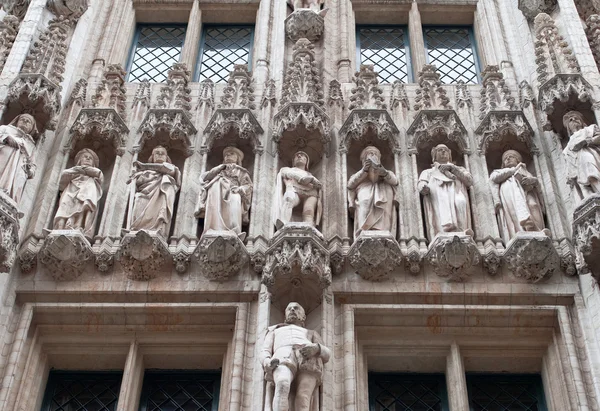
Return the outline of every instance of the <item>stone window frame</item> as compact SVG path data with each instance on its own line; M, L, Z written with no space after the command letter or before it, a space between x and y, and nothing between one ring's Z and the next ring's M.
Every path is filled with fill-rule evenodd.
M448 397L447 393L446 380L444 374L428 374L406 373L381 373L369 372L369 411L375 411L375 402L372 397L371 392L373 388L374 382L373 380L378 378L397 381L401 383L405 381L426 383L429 382L435 382L440 384L440 392L435 393L439 398L441 409L441 411L450 411L448 403ZM418 404L416 402L410 405Z
M123 374L117 409L137 409L140 401L145 371L149 369L208 370L222 369L220 390L219 411L238 409L242 399L241 386L244 363L240 359L246 355L245 336L248 325L249 303L24 303L22 308L5 372L9 379L4 386L0 403L4 409L35 410L41 409L50 369L87 372L91 371L122 370Z
M474 383L487 382L505 382L503 381L514 383L527 383L532 384L536 392L535 396L537 400L538 411L548 411L544 394L542 378L540 374L489 374L467 373L467 385L469 393L469 404L472 410L473 393L470 388Z

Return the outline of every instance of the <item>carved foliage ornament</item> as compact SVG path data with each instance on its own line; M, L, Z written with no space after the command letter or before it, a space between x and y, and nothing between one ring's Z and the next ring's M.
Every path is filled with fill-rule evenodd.
M318 41L324 30L324 17L327 11L328 10L323 10L318 13L310 9L297 9L286 18L285 23L285 28L287 36L293 41L297 41L298 39L305 38L311 41Z
M211 109L213 109L215 105L214 96L214 86L215 88L214 82L210 79L204 79L200 84L200 89L199 98L198 102L197 109L204 107Z
M86 264L90 260L93 255L89 242L85 238L79 231L53 230L45 240L40 251L39 256L40 263L46 267L53 278L58 281L67 281L76 279L82 274Z
M499 70L498 66L493 65L491 66L487 66L482 73L483 81L483 86L480 93L481 97L480 118L482 121L490 111L514 111L519 110L511 93L510 89L506 84L502 74Z
M265 82L263 91L263 95L261 101L261 108L269 107L274 107L276 103L276 85L275 80L270 79Z
M211 280L218 281L224 281L239 272L248 261L249 257L246 248L235 233L227 232L215 232L203 236L195 252L196 257L198 260L201 273Z
M186 115L190 116L191 102L191 90L188 85L190 76L190 72L184 63L174 63L171 69L168 73L168 77L165 86L161 87L155 108L162 109L182 110Z
M342 139L340 143L340 152L347 153L351 140L359 140L370 130L374 132L380 140L388 141L390 148L396 152L400 149L396 136L400 133L392 118L386 110L362 110L358 109L352 111L344 123L339 132Z
M162 271L165 264L171 257L169 253L168 247L160 235L156 233L150 233L144 230L130 233L123 238L121 246L120 256L119 260L123 268L127 273L128 277L132 279L145 281L156 277Z
M234 69L231 73L228 83L223 92L223 96L221 98L221 104L218 108L239 108L253 110L256 108L255 103L253 81L252 77L247 65L234 65Z
M11 50L18 32L19 26L19 19L15 16L10 14L6 14L0 23L0 71L1 71Z
M476 245L471 236L465 235L461 233L447 233L438 235L430 245L425 258L433 267L437 275L443 278L447 278L452 281L464 281L469 275L468 271L480 262L480 255Z
M349 250L348 257L351 265L363 279L371 281L380 281L387 280L392 272L402 264L402 256L400 246L390 233L371 231L366 231L359 236Z
M133 107L139 106L149 108L151 103L151 84L148 80L144 80L139 83L133 99L132 106Z
M471 94L467 85L462 79L456 85L455 93L455 97L457 104L458 108L473 108L473 102Z
M341 84L338 80L335 79L330 82L329 88L328 105L331 107L336 106L342 108L344 107L344 99L342 91Z
M384 110L387 108L383 97L383 90L380 86L378 80L378 73L374 72L374 65L360 65L360 71L356 72L353 78L355 85L351 91L349 110L360 109L371 109Z
M582 102L586 101L593 102L593 89L589 83L579 74L561 74L554 77L540 88L538 102L540 109L550 115L554 110L554 102L557 101L567 103L572 95L576 96L578 100Z
M521 278L533 283L538 282L550 276L560 265L559 257L551 238L540 232L518 232L514 238L507 245L506 250L503 257L508 267L514 274L517 278Z
M6 13L15 16L21 22L24 18L30 3L30 0L0 0L0 4Z
M73 148L75 140L81 140L93 136L103 142L107 142L112 144L117 154L122 155L125 149L126 141L129 131L121 117L112 109L95 109L82 109L71 128L71 138L68 144L68 148Z
M418 81L419 87L416 92L417 94L414 110L431 109L444 109L448 110L452 109L449 98L440 80L440 76L436 69L435 65L425 65L422 70L418 75L419 79Z
M126 91L124 87L126 73L119 64L111 64L107 66L104 74L104 78L98 86L95 93L92 97L92 107L97 108L107 108L112 109L123 119L125 118L126 100Z
M533 141L533 129L521 111L499 111L497 112L490 112L484 119L476 131L476 135L480 136L479 149L479 153L487 153L489 146L492 142L498 142L502 140L505 135L514 135L520 141L526 144L530 151L535 154L540 153Z
M230 132L234 132L237 137L249 140L252 144L254 151L260 153L264 151L258 135L264 133L262 128L251 111L246 109L217 109L206 127L204 133L208 135L202 148L203 153L208 152L216 140L222 138Z
M282 90L282 95L281 104L285 105L292 102L308 102L316 104L320 107L324 106L323 93L320 72L315 62L314 45L304 38L300 38L293 47L293 59L286 72Z
M22 73L10 84L7 99L7 103L19 102L28 107L36 106L37 104L41 104L42 111L49 121L46 125L46 129L54 130L56 126L55 117L60 110L60 87L55 83L50 81L44 76L40 74L26 74Z
M404 109L409 110L409 102L405 86L406 85L399 80L396 80L393 84L390 99L390 108L392 109L400 107Z
M75 83L68 101L67 106L70 107L76 103L81 107L84 107L86 105L88 81L82 78Z
M535 19L535 29L536 35L535 50L539 84L543 84L553 76L559 74L575 74L581 72L576 59L566 40L560 35L553 19L547 13L539 13Z

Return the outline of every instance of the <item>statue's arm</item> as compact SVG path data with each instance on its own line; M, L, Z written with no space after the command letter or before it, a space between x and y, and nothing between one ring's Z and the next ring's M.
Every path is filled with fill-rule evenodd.
M205 181L209 181L216 177L224 168L225 170L225 165L223 164L218 166L217 166L206 172L204 174L202 178Z
M313 340L312 342L317 344L319 345L319 349L318 356L322 359L323 363L327 363L330 360L331 356L331 350L323 344L323 342L321 337L317 332L313 332Z
M419 180L417 186L418 190L421 194L425 195L429 194L429 170L424 170L420 175Z
M467 187L471 187L473 184L473 179L472 175L466 168L458 166L455 166L452 171L454 175L462 181Z
M388 170L386 175L384 177L385 182L393 186L395 186L399 184L399 180L398 179L394 173Z
M265 368L270 362L273 354L274 334L273 330L268 330L263 343L262 350L260 351L259 358L261 363Z
M516 170L514 167L509 167L511 168L506 168L494 170L491 175L490 178L491 181L497 184L500 184L504 182L514 175L514 174Z
M59 188L62 192L70 183L70 182L80 174L81 174L81 168L78 166L76 166L71 168L63 170L63 171L60 178L59 184Z
M358 172L351 176L348 182L347 186L349 190L355 190L358 185L364 180L367 175L367 172L362 169L358 171Z

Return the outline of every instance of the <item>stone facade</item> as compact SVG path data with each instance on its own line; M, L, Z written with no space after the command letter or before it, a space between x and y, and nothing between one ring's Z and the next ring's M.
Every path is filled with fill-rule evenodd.
M360 411L369 410L369 372L445 374L449 411L469 410L468 373L540 374L548 411L600 410L600 182L592 173L571 175L581 162L600 172L600 90L600 4L594 0L318 0L181 1L159 0L3 0L0 15L0 119L4 131L22 113L35 118L35 173L29 173L19 202L0 192L0 410L39 411L50 369L85 371L121 370L123 377L116 410L137 411L145 370L221 370L219 411L276 411L283 380L271 345L268 357L261 356L292 302L302 305L306 320L289 322L311 345L301 354L314 357L319 380L312 396L298 390L292 411ZM172 66L164 83L128 83L126 71L136 23L188 23L180 61ZM422 27L441 23L473 27L480 67L478 84L443 84L439 68L427 62ZM195 81L202 24L255 24L251 61L231 66L227 82ZM356 61L356 25L405 25L410 49L409 82L386 82L373 66ZM500 209L508 200L496 197L490 176L498 169L520 180L515 189L536 185L543 222L505 235ZM55 222L61 195L80 180L98 187L94 199L73 200L72 208L94 206L77 224ZM466 212L464 222L441 223L445 203ZM524 178L502 162L508 149L520 152ZM83 150L97 154L98 166L82 166L75 156ZM146 223L136 226L142 193L148 202ZM440 194L465 180L462 194ZM436 150L444 144L452 158L440 161ZM286 205L294 208L284 222L276 218ZM203 230L207 213L217 229ZM369 220L384 212L386 224ZM0 151L9 146L1 132ZM368 158L366 147L380 154ZM568 121L580 117L580 128Z

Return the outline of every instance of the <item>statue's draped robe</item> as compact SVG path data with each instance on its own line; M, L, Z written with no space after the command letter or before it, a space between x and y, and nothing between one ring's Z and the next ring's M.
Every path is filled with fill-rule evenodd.
M30 135L15 127L10 125L2 125L0 128L0 189L5 191L16 202L20 201L26 181L30 177L25 170L27 164L33 166L33 156L35 149L35 143ZM18 149L7 144L7 138L10 138L18 143Z
M465 231L471 228L471 217L468 196L468 186L462 180L469 181L469 187L472 180L471 176L465 168L457 166L458 173L462 176L463 180L448 172L445 173L439 170L439 163L435 163L433 167L422 172L419 179L419 187L426 183L430 190L429 194L423 196L423 200L425 212L425 216L429 239L432 240L439 232Z
M574 133L570 138L569 142L563 152L567 160L567 180L578 184L584 187L589 187L592 179L600 183L600 130L597 125L590 125ZM586 146L578 150L573 149L587 139L595 139L594 143Z
M204 216L204 232L213 231L231 231L239 235L242 231L242 224L249 223L249 210L251 205L253 188L250 176L246 169L236 164L227 164L224 170L215 173L215 168L203 174L201 178L200 205L199 203L200 216ZM237 188L237 193L232 192L232 188Z
M312 179L313 175L309 172L296 167L283 167L277 175L272 215L273 217L273 223L275 226L278 219L284 220L282 217L282 211L286 192L291 193L295 193L300 196L309 197L313 196L317 198L317 204L316 215L314 220L315 226L319 224L322 216L322 205L321 190L315 188L310 184L301 184L300 180L304 178L308 178Z
M537 184L528 191L524 188L518 179L523 177L536 178L523 167L515 175L515 168L511 167L496 170L491 174L490 178L493 183L493 194L495 202L499 202L501 205L499 212L499 221L503 239L507 242L519 231L540 231L544 229L543 210L542 196L539 192L539 188Z
M94 233L94 225L98 211L98 205L103 193L102 189L103 179L103 175L101 171L94 167L87 167L88 170L92 170L97 177L93 177L85 173L80 165L62 171L59 187L62 192L59 202L59 206L54 219L55 227L60 219L66 219L65 229L80 229L86 237L93 237ZM72 224L76 221L81 222L85 222L83 227L77 227Z
M380 177L376 172L373 178L366 172L360 170L352 176L348 182L348 199L350 209L355 209L354 216L354 234L357 238L362 231L370 230L383 231L388 231L395 236L396 230L397 218L395 208L396 189L398 184L398 180L394 174L389 171L385 177Z
M169 163L156 163L144 164L140 163L138 171L134 174L132 178L136 183L136 189L130 230L134 231L139 230L157 231L164 237L168 237L173 214L174 203L176 194L181 184L181 176L179 168ZM166 174L169 170L173 175Z

